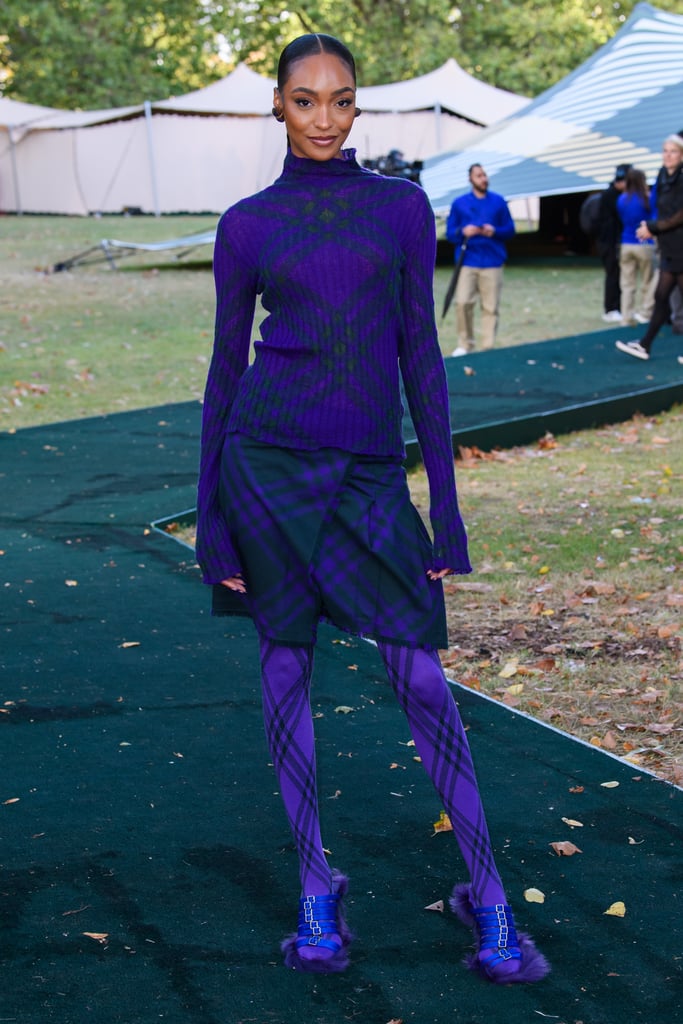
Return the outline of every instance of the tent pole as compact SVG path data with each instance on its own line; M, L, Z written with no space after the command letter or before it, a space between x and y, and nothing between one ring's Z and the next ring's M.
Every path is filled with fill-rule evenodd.
M16 214L23 215L19 186L18 171L17 167L15 145L13 135L13 128L8 125L8 135L10 147L10 153L14 190L15 194Z
M152 124L152 113L150 101L144 100L144 107L147 135L149 158L151 180L154 206L154 212L156 217L160 217L160 209L158 193L156 165L153 141Z
M441 121L442 109L440 103L436 102L434 107L435 123L435 137L436 151L438 154L442 150L441 127Z

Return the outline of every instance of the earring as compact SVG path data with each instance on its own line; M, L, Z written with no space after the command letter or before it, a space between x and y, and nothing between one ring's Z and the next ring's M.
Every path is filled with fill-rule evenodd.
M272 114L275 118L280 123L284 122L284 116L283 111L275 107L272 107Z
M356 106L354 114L354 118L358 118L362 114L362 110Z

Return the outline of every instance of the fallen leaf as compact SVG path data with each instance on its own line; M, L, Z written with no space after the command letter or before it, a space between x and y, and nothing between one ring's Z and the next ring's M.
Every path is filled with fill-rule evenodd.
M539 903L541 904L545 902L545 894L537 888L529 888L524 891L524 897L527 902L535 903Z
M560 841L556 842L552 842L549 844L558 855L571 856L577 853L582 853L583 851L572 843L568 841Z
M508 661L499 674L499 677L504 678L509 678L513 676L517 673L518 666L518 662L516 660Z
M562 817L562 821L566 824L571 827L583 827L583 823L579 821L565 817Z
M340 705L335 708L335 713L346 714L352 713L355 709L350 706Z
M142 642L136 641L125 641L119 646L124 649L140 646Z
M617 781L609 781L599 784L604 788L615 788L619 786L619 782Z
M73 587L78 586L78 582L75 580L71 579L67 579L64 581L65 585L69 587Z
M3 805L6 805L13 804L20 801L20 798L10 798L4 801L3 800Z
M444 900L439 900L434 903L427 906L423 909L430 911L444 912Z
M585 787L578 785L569 788L569 792L574 793L582 793L585 791Z
M642 840L638 841L634 838L630 836L629 835L628 840L629 845L640 845L646 841Z
M104 944L108 937L108 933L82 932L83 935L92 939L100 943L100 944Z
M604 915L621 917L623 918L626 913L626 909L625 904L621 901L616 901L610 905L610 906L604 913Z
M439 816L439 820L434 823L434 835L441 832L454 831L449 817L443 810Z
M505 691L507 695L513 696L517 696L524 692L524 683L518 683L510 686Z

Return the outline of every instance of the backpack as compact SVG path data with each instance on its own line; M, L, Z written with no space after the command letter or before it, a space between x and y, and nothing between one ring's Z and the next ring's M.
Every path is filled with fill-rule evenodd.
M589 195L584 199L580 208L579 217L579 222L581 230L589 237L593 238L597 235L600 217L600 209L603 192L598 192Z

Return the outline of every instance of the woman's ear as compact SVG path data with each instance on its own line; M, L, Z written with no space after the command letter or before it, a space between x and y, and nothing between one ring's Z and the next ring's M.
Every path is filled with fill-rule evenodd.
M272 113L278 122L284 122L283 106L280 94L277 86L274 90L273 99L273 104Z

